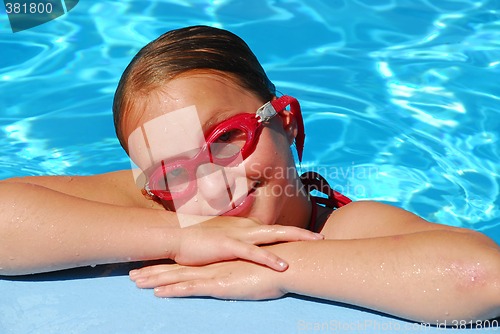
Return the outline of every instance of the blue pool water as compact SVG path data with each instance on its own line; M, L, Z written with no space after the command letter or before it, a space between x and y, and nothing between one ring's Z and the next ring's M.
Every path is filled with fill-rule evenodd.
M499 241L499 139L500 9L498 1L263 1L253 1L251 7L243 1L191 1L189 5L181 1L83 1L70 13L50 23L16 34L10 32L6 15L2 14L0 42L0 130L1 136L0 179L18 175L67 174L92 174L130 167L128 160L115 139L110 108L115 87L124 68L140 47L166 30L192 24L206 24L227 28L244 38L254 50L280 92L297 97L303 106L307 132L305 161L301 168L321 170L335 187L356 199L375 199L403 207L433 221L481 230Z

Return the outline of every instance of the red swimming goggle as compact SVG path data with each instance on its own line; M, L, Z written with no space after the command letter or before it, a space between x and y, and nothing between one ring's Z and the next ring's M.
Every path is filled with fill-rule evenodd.
M303 121L300 106L297 100L290 96L283 96L261 106L256 113L244 113L238 114L220 123L205 135L205 143L193 158L180 158L169 160L162 160L160 165L153 170L145 187L147 191L162 200L171 200L192 197L197 190L196 171L201 164L211 163L221 166L230 166L238 164L253 153L258 142L264 124L277 114L284 115L287 111L296 119L298 133L295 140L299 161L301 161L305 138ZM289 111L284 110L287 106L291 106Z

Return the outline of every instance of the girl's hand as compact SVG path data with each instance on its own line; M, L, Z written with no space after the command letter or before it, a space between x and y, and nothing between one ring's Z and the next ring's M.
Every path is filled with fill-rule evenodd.
M131 271L129 276L139 288L154 288L155 295L159 297L173 297L206 296L222 299L252 300L273 299L283 296L286 292L279 286L280 274L262 266L244 261L232 261L221 263L217 263L200 267L187 267L174 264L170 265L157 265Z
M289 265L281 258L269 251L256 245L270 244L281 242L296 241L321 240L324 236L304 229L289 226L271 225L262 225L251 219L231 217L219 217L211 221L180 229L180 236L177 248L171 258L178 264L190 266L196 266L236 259L242 259L263 265L278 271L285 271Z

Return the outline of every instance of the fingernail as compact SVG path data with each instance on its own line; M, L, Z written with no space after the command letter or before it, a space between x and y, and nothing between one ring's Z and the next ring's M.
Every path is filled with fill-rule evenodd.
M281 259L277 261L278 266L283 270L284 270L288 268L288 264L283 260Z
M324 235L319 233L314 233L315 237L315 239L320 240L324 239Z
M147 278L140 278L136 280L135 283L137 284L141 284L146 282L147 280Z
M139 273L139 271L137 270L131 270L129 273L129 275L131 278L136 277Z
M156 287L155 289L154 287L154 292L155 294L163 292L165 289L164 287Z

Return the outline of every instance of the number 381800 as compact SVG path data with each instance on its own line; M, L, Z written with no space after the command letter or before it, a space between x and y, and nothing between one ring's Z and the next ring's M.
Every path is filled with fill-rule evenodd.
M15 3L17 2L11 3L7 2L5 5L7 14L41 14L48 13L48 14L52 13L53 7L50 2L44 3L38 3L34 2L30 3Z

